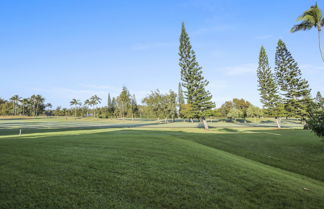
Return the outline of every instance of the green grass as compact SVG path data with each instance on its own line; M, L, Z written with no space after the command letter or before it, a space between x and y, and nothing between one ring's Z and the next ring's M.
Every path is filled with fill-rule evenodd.
M178 128L168 129L159 128L103 129L80 130L64 129L46 130L36 133L36 129L28 134L20 136L10 134L2 135L0 129L0 208L144 208L295 208L315 209L324 208L324 143L307 131L299 130L275 130L267 128L222 128L206 131L199 129L182 129Z

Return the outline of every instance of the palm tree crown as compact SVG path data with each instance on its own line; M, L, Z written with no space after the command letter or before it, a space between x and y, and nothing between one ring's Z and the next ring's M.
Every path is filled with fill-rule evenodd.
M324 56L322 51L321 44L320 34L322 27L324 24L324 18L323 18L321 9L318 7L317 2L315 5L310 7L310 9L306 10L302 15L297 18L297 21L301 21L299 24L295 25L291 28L291 32L295 32L303 30L303 31L312 29L314 27L316 28L318 32L319 48L322 60L323 60L324 63Z

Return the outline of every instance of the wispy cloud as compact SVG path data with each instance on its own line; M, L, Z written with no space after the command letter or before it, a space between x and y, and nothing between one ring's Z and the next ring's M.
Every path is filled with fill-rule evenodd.
M226 75L231 76L238 76L246 74L254 73L256 72L257 64L253 63L249 63L247 64L243 64L235 66L229 67L224 68Z
M132 46L131 49L135 51L139 51L148 50L164 47L176 46L176 43L174 42L148 42L146 43L138 43Z

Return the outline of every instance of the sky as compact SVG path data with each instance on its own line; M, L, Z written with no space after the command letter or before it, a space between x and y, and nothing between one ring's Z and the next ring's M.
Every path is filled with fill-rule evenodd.
M266 48L272 68L274 67L274 57L276 45L279 39L283 40L302 70L303 77L308 79L313 95L320 90L324 96L324 64L320 58L316 30L294 33L289 33L290 29L296 22L296 18L316 1L309 0L267 0L262 1L252 0L138 0L54 0L0 0L0 97L8 99L15 94L26 98L34 94L41 94L55 107L59 106L68 107L71 99L76 98L82 101L95 94L103 99L102 105L107 105L107 95L117 96L124 85L128 88L131 94L135 94L139 104L149 92L158 88L162 93L171 90L177 91L180 75L178 48L181 23L184 22L199 63L203 68L204 76L210 82L208 89L212 94L217 108L226 101L235 98L243 98L258 106L261 106L257 89L256 71L261 44ZM324 1L317 1L319 6L324 8Z

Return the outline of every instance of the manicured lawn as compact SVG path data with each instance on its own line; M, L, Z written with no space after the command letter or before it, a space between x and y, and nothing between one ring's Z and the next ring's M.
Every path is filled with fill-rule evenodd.
M133 128L131 129L97 129L79 130L57 129L48 132L32 133L20 136L12 135L0 135L0 208L158 208L291 208L319 209L324 207L324 143L307 131L297 130L279 130L254 128L212 129L207 132L200 129L165 129Z

